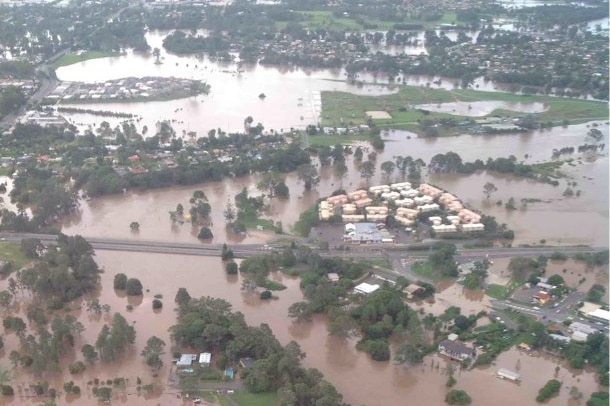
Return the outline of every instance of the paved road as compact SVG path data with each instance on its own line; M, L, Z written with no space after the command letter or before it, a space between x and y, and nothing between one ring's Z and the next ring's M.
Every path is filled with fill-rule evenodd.
M222 249L222 244L188 243L147 240L133 240L91 237L85 237L90 244L96 249L122 251L149 252L169 254L211 256L219 256ZM353 246L351 250L347 251L336 250L318 251L322 256L343 256L351 258L383 258L388 257L393 261L409 256L425 259L429 251L386 251L385 246ZM557 248L542 247L540 248L495 248L471 250L458 249L459 257L469 258L500 257L551 255ZM237 257L245 257L259 254L268 250L281 247L276 247L265 244L236 244L230 246ZM57 236L49 234L15 233L0 232L0 239L10 241L20 241L25 238L37 238L46 243L53 243ZM602 247L560 247L563 253L568 254L600 251L606 249Z

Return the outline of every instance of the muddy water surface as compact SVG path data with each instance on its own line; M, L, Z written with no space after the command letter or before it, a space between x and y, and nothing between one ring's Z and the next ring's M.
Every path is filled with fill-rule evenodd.
M354 405L402 405L407 397L411 404L441 405L445 401L446 361L435 356L427 357L423 366L402 366L372 361L366 354L355 350L355 342L327 336L324 317L315 317L311 323L293 324L286 316L289 305L303 298L296 279L279 275L273 275L288 287L277 294L278 300L262 302L255 296L244 295L240 290L241 282L239 276L228 277L222 268L220 259L149 254L98 251L96 259L105 270L102 279L103 287L99 293L100 302L111 306L110 314L119 310L137 330L136 346L115 364L90 367L80 376L54 374L43 378L58 388L66 381L73 380L83 388L93 379L128 378L128 387L124 392L118 391L116 404L151 404L174 405L183 404L176 397L170 364L172 349L168 329L175 321L173 299L178 287L187 287L192 297L209 295L226 299L232 303L234 310L243 312L250 324L268 323L282 344L295 339L307 354L305 366L318 368L345 396L345 400ZM536 392L554 373L555 361L526 356L511 351L498 359L497 366L514 369L516 360L521 359L520 373L526 378L519 387L494 377L496 367L457 372L458 387L472 394L474 405L509 405L533 405ZM169 344L164 359L165 365L157 378L152 378L139 354L148 338L154 334ZM559 374L564 382L564 387L559 397L552 400L549 405L565 405L568 397L567 385L576 384L587 398L592 391L598 390L592 373L581 373L574 377L563 368ZM124 272L141 280L146 291L143 298L131 299L111 289L114 274ZM109 314L100 317L89 315L84 308L73 312L87 328L75 344L78 349L85 343L93 343L102 325L110 319ZM135 382L138 376L146 383L155 382L159 389L147 398L136 393ZM23 395L27 384L37 381L18 367L13 382ZM154 294L162 294L165 307L159 312L153 312L151 302ZM93 405L97 403L86 393L71 404ZM32 404L32 399L18 396L9 404L20 405ZM17 341L8 333L5 348L10 349ZM58 404L69 404L68 399L61 397ZM66 357L66 364L81 357ZM131 312L125 310L128 303L135 307Z
M608 194L609 173L607 152L595 155L575 154L565 157L573 159L572 164L564 164L559 170L565 174L557 187L507 175L483 172L471 175L441 174L426 175L426 180L454 193L468 205L487 214L495 216L500 223L505 223L516 232L515 244L537 243L544 238L548 244L589 244L603 246L608 244L609 201ZM224 224L223 211L227 202L246 186L251 196L261 195L254 185L258 182L258 175L188 187L130 192L126 194L97 198L91 201L83 201L79 213L63 219L63 232L70 234L106 237L182 241L196 241L197 228L188 224L172 225L168 214L181 202L186 209L193 190L200 189L206 193L212 207L212 230L215 236L214 242L261 242L269 235L251 233L245 237L227 234ZM568 146L576 147L588 141L586 135L589 128L585 124L529 134L493 136L464 136L436 139L408 138L408 133L393 132L388 136L385 150L378 154L376 175L369 181L369 185L402 180L396 173L389 178L385 177L379 168L382 162L393 159L397 155L410 155L428 162L436 153L457 152L465 161L503 157L513 154L528 164L549 160L552 150ZM349 158L348 163L349 174L339 179L331 168L321 168L321 182L316 189L306 193L294 173L287 175L285 180L290 190L290 199L266 201L270 207L267 216L275 221L282 221L285 230L289 231L301 212L310 207L318 199L341 187L352 191L367 184L360 176L357 164ZM582 192L579 197L567 198L563 196L568 181L578 183L571 189ZM483 184L493 182L498 189L488 200L483 193ZM506 203L512 196L515 200L518 210L510 211L496 202ZM141 223L140 233L132 233L128 225L133 221ZM608 142L607 126L599 126L604 135L604 142ZM530 203L522 204L522 199L529 199Z

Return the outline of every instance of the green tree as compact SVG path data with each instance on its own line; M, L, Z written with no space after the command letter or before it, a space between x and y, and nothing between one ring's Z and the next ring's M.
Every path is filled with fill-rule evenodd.
M125 348L135 342L135 337L136 333L134 327L129 324L121 314L115 313L112 320L111 326L104 325L97 338L95 346L98 350L100 354L100 358L105 361L114 361Z
M126 288L126 284L128 279L127 276L123 273L119 273L114 276L114 280L113 284L115 290L125 290Z
M165 342L156 336L151 336L147 341L146 345L141 354L144 358L146 363L152 370L154 374L157 374L163 364L161 357L164 354Z
M564 282L564 280L562 276L557 274L553 274L555 275L551 275L548 279L548 283L551 285L558 286L563 284Z
M226 265L226 270L227 274L233 275L238 273L238 265L234 262L228 262Z
M561 386L561 382L555 379L550 380L540 389L536 398L536 402L540 403L544 402L559 393Z
M587 401L586 406L606 406L609 404L609 400L610 398L608 392L594 392L591 394L591 398Z
M308 163L307 164L303 164L297 167L297 173L298 179L304 183L305 190L310 190L319 184L320 178L317 168L313 165Z
M488 199L489 199L492 193L498 190L494 183L488 182L487 181L483 187L483 190L487 198Z
M586 300L595 303L600 303L602 300L606 291L605 287L599 284L593 284L587 293Z
M385 176L388 178L392 175L395 169L395 163L391 161L385 161L383 162L382 162L380 167Z
M198 239L204 240L208 240L213 238L214 237L212 232L210 228L208 227L202 227L199 232L197 236Z
M135 221L130 223L130 229L133 231L139 231L140 227L140 226L139 222L135 222Z
M138 296L143 294L143 286L139 279L135 278L129 278L126 283L125 287L127 295L132 296Z
M81 352L83 356L88 363L93 363L97 360L98 356L98 354L95 350L95 349L96 348L89 344L86 344L82 346Z
M470 396L464 390L454 389L447 393L445 399L446 403L453 405L465 405L470 404L472 400Z
M396 353L395 357L396 361L400 363L404 363L417 364L422 362L425 354L422 349L410 343L405 343L400 345Z
M362 178L366 180L367 185L370 179L370 178L374 176L375 172L375 166L374 162L370 161L365 161L367 162L362 163L359 170L360 170L360 174Z
M191 297L186 288L180 287L182 288L179 288L175 297L175 303L180 307L182 307L188 304L191 299Z

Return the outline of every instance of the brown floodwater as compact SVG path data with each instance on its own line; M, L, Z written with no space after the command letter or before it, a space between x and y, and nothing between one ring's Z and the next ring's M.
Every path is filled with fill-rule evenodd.
M546 272L546 277L556 274L562 276L565 282L565 285L586 292L591 288L593 284L599 284L605 287L609 286L608 271L608 267L588 267L586 263L582 261L576 261L572 259L563 261L555 260L551 260L547 263ZM608 290L607 290L602 301L608 302Z
M500 223L506 223L516 234L514 244L534 244L546 239L547 244L564 245L575 244L608 245L609 203L608 191L609 177L609 155L604 151L598 155L572 154L572 164L564 164L560 170L565 176L557 187L513 176L484 172L469 175L445 174L424 174L426 180L456 194L468 205L487 214L495 216ZM188 201L194 190L201 189L207 194L212 208L212 229L216 242L260 242L270 235L251 232L246 236L227 235L223 213L227 201L246 187L250 195L261 195L255 186L259 179L258 175L186 187L178 187L145 191L131 191L125 194L104 197L82 202L79 212L62 220L64 233L91 236L181 241L195 241L198 228L189 224L175 225L170 222L169 213L180 202L188 209ZM386 149L378 154L376 172L369 185L402 180L397 173L387 179L379 168L384 160L393 160L396 155L410 155L428 162L435 154L455 151L466 161L478 159L505 157L511 154L528 163L548 161L553 149L569 146L577 147L588 141L586 134L591 125L576 125L567 127L516 135L474 136L467 135L434 139L411 137L407 132L391 132L387 135ZM366 186L359 173L357 165L349 158L348 165L349 172L340 180L331 168L321 168L321 182L315 190L306 192L294 174L287 175L285 179L290 191L290 198L269 200L268 218L283 222L284 231L289 231L301 212L310 207L317 199L328 195L340 187L351 190ZM483 184L493 182L498 189L488 200L483 194ZM582 192L579 197L563 197L568 182L577 182L571 189ZM513 196L519 210L510 211L495 203L499 201L505 203ZM132 233L128 225L133 221L141 223L140 233ZM608 127L600 123L599 128L604 135L602 142L608 143ZM521 199L535 199L524 207Z
M51 374L43 378L59 389L65 381L73 380L84 389L92 379L128 378L128 385L124 393L117 393L117 404L144 405L154 404L181 405L171 381L170 365L172 349L168 329L176 320L173 299L178 288L185 286L194 298L208 295L225 299L231 302L234 310L243 312L249 324L268 323L277 338L284 344L291 340L297 341L307 355L304 362L305 366L319 368L352 405L402 405L407 398L410 404L442 405L444 400L447 362L435 355L426 357L424 364L416 366L395 365L391 362L376 362L355 349L355 340L341 339L327 335L325 317L317 316L310 323L294 324L286 315L290 304L302 299L297 279L279 274L273 276L287 286L287 290L276 292L278 300L263 302L258 297L242 294L240 276L226 276L219 258L205 258L188 256L98 251L96 259L105 271L102 277L102 288L97 294L101 303L111 305L110 315L119 310L137 330L136 342L133 348L114 364L96 364L78 376ZM473 405L514 405L533 405L537 390L549 379L553 377L556 361L549 358L527 356L512 350L500 356L495 367L456 372L457 388L466 390L473 398ZM568 398L568 385L576 385L586 398L597 389L593 372L580 372L575 377L563 367L558 374L564 383L559 397L552 400L549 405L565 405ZM148 338L154 334L168 343L164 359L165 365L156 379L152 377L139 354ZM111 319L109 315L99 317L88 314L84 308L74 304L72 312L87 329L76 341L76 348L94 342L103 324ZM131 300L111 289L113 277L118 271L141 280L146 292L141 300ZM27 385L39 381L18 367L12 381L19 394L11 401L0 399L1 404L24 405L33 404L32 398L25 398ZM520 372L524 378L521 385L515 385L493 377L497 367L515 368L516 359L520 359ZM140 376L144 383L155 382L159 390L147 397L137 394L135 383ZM72 400L60 397L58 404L96 405L89 391L83 391L83 396ZM7 355L16 344L14 334L6 334L3 365L8 366ZM151 302L155 294L163 295L164 308L159 312L152 311ZM81 357L70 353L63 361L66 365ZM128 304L134 305L133 311L125 311ZM445 295L451 286L440 293Z
M131 76L138 77L151 76L176 77L203 80L212 86L210 94L170 101L119 103L79 103L75 107L95 110L118 111L136 116L135 123L140 130L145 124L151 130L159 119L171 120L178 134L194 131L203 136L211 129L221 128L230 131L242 131L244 118L251 116L257 121L263 123L266 129L285 130L292 128L300 128L320 122L320 91L340 91L363 95L377 95L397 92L398 88L389 83L387 77L368 73L356 74L357 85L346 82L347 74L343 69L310 70L297 68L274 67L214 61L205 56L180 56L165 52L161 42L170 31L154 31L145 34L150 47L162 49L162 64L156 64L154 56L129 51L122 55L85 61L62 67L57 70L57 76L61 81L102 82ZM463 111L465 115L481 115L498 108L527 112L543 111L539 103L500 103L496 105L474 102L442 105L441 111ZM418 86L451 89L459 86L459 80L455 79L421 75L401 75L395 78L395 82ZM80 128L86 128L100 121L98 117L79 113L64 113L65 118ZM507 87L478 77L471 85L478 90L493 91L502 90ZM113 127L125 120L121 118L104 117ZM419 54L423 47L404 47L404 51ZM448 37L455 39L457 31L447 31ZM403 47L383 47L391 53ZM265 94L266 98L258 98L261 93ZM423 39L423 31L418 35ZM429 108L435 111L436 105Z

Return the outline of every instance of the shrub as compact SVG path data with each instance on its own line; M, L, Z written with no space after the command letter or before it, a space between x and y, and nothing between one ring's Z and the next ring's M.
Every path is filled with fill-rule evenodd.
M260 299L265 300L270 299L272 296L272 292L268 290L266 290L260 293Z
M8 385L2 385L0 388L0 390L3 396L13 396L14 394L14 390L12 386Z
M162 301L158 299L154 299L152 302L152 308L155 309L160 309L164 306L163 305Z

